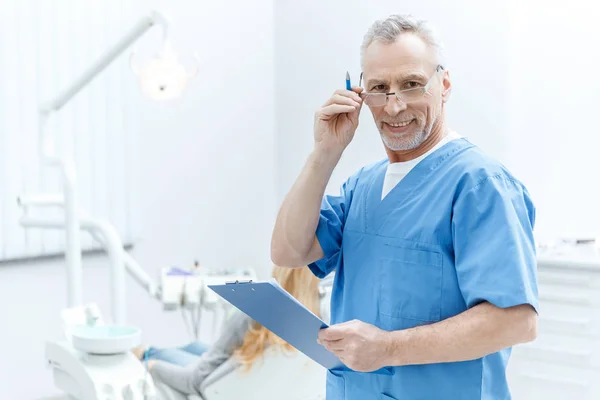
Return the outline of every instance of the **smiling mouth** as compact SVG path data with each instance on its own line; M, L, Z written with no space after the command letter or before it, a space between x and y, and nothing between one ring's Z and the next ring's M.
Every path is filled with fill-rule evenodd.
M401 122L396 122L392 123L384 122L384 126L386 130L394 134L402 134L409 130L410 126L410 125L416 120L413 119Z
M385 123L388 124L390 126L395 128L404 127L411 123L413 121L412 119L407 121L395 123Z

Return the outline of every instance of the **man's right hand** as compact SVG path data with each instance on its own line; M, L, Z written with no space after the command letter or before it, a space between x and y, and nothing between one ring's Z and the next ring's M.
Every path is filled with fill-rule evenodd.
M315 146L328 151L334 151L343 152L348 145L352 140L359 123L359 116L363 101L359 95L362 91L362 88L356 87L352 91L346 90L337 90L329 100L315 113L314 132Z

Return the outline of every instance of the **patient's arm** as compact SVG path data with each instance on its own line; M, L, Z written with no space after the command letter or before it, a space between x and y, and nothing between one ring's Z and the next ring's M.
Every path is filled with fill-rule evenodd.
M230 358L235 350L241 346L245 335L252 321L248 316L238 311L236 311L226 322L220 337L215 342L206 352L201 355L198 361L185 367L175 365L160 361L156 361L149 370L153 378L185 394L198 394L203 380L222 364Z

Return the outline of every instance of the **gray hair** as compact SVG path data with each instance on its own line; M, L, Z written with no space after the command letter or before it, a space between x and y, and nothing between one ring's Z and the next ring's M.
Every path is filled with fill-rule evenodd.
M402 33L412 33L419 36L423 40L433 49L439 64L443 63L443 44L432 26L425 20L421 20L416 18L411 15L392 15L385 19L376 21L370 28L364 37L361 49L361 66L363 66L365 52L369 45L375 41L379 41L385 43L393 43Z

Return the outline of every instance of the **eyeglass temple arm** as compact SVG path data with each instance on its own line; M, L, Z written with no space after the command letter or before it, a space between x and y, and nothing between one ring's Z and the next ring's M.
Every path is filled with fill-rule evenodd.
M427 92L432 83L433 79L432 80L433 76L432 77L423 88L423 91L424 93ZM441 64L437 66L436 69L435 73L437 73L442 70L444 70L443 64L442 66Z

